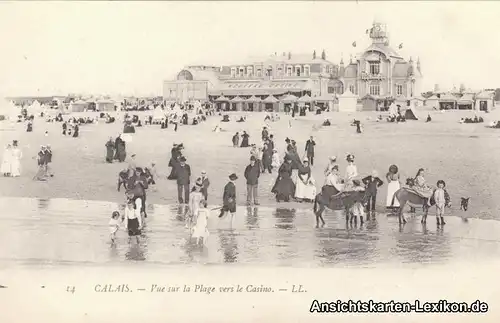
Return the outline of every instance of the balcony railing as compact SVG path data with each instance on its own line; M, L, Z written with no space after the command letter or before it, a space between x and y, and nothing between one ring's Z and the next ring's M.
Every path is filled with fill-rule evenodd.
M365 72L362 72L361 75L361 79L364 80L384 80L386 77L384 75L380 74L373 74Z

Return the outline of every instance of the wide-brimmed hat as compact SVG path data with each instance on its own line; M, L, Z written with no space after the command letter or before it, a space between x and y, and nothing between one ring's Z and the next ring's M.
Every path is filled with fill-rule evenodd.
M237 180L238 178L236 174L235 173L231 173L233 174L229 175L229 179L232 180Z
M195 186L200 187L204 186L203 185L201 178L198 178L195 183Z
M304 158L303 161L303 163L307 163L305 162L309 163L309 160L306 158Z
M338 172L339 168L338 165L334 165L332 168L332 170L337 170Z
M179 160L181 162L186 162L186 158L183 156L181 156Z
M446 184L444 180L438 180L436 185L439 186L439 184L443 184L443 187L446 187Z
M393 164L393 166L392 164L389 168L389 172L394 174L398 173L398 168L397 166Z
M329 157L330 161L335 162L337 159L337 157L335 156L331 156Z

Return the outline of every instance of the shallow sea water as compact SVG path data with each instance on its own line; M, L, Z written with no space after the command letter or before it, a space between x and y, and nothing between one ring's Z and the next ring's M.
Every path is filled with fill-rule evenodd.
M117 235L117 242L113 247L109 240L108 222L113 211L123 210L124 205L106 202L59 199L0 198L0 268L25 267L46 267L72 265L108 265L130 263L148 263L158 265L193 265L218 264L307 267L364 267L417 265L500 259L500 222L493 220L465 219L455 216L448 216L444 228L437 228L433 213L429 214L427 226L421 225L419 216L409 219L409 223L400 228L396 217L381 213L363 225L346 225L343 214L330 211L324 214L328 227L316 229L312 209L296 209L239 207L231 225L229 216L219 220L217 211L213 211L209 223L210 234L206 247L201 248L188 241L188 233L183 220L184 208L176 206L149 205L147 222L140 243L128 243L127 233L121 229Z

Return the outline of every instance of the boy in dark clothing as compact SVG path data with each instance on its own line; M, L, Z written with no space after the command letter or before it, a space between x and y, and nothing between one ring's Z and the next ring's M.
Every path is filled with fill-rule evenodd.
M225 214L225 213L229 211L233 217L236 211L236 188L234 182L234 181L238 179L237 175L233 173L229 177L230 181L226 184L224 188L223 199L223 205L221 209L221 211L218 218L222 218Z
M307 155L307 159L308 159L310 165L313 166L314 162L314 151L316 143L315 142L313 139L313 136L310 136L310 139L306 142L305 149Z
M366 192L368 200L367 207L367 211L370 212L375 212L376 199L377 195L378 188L383 185L383 181L379 178L377 172L373 171L371 176L368 176L362 179L362 182L365 184L366 188Z
M254 156L250 157L250 163L245 170L244 175L246 179L247 187L247 205L251 205L253 199L254 205L259 205L258 200L258 180L260 176L260 167L256 160Z

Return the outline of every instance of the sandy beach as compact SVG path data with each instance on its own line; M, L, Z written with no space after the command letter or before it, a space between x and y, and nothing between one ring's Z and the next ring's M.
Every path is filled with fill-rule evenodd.
M486 119L484 124L458 124L459 117L474 116L473 112L456 111L444 113L430 111L433 121L427 124L424 120L429 111L420 111L421 120L402 123L375 122L377 112L359 112L354 114L330 113L318 116L311 115L293 120L288 116L282 116L280 121L269 124L280 154L285 150L285 137L296 140L300 152L309 136L313 135L317 143L315 163L312 172L319 190L324 180L323 172L329 156L337 155L342 174L346 166L345 157L348 152L354 154L360 175L368 176L375 169L384 178L390 164L398 164L402 179L415 176L416 170L421 167L427 170L427 181L433 185L440 179L445 180L453 202L452 213L458 210L460 197L471 197L470 211L464 216L487 218L497 217L500 205L492 194L500 182L500 174L497 166L500 161L499 146L500 132L496 129L485 128L489 121L495 120L496 114L480 114ZM13 139L18 139L24 155L22 162L23 173L21 178L0 178L0 195L17 197L62 198L123 202L123 193L116 190L118 172L127 167L126 163L105 164L105 143L111 135L114 139L123 130L120 120L113 124L101 123L81 126L80 138L63 137L60 123L46 123L42 118L36 118L33 133L25 133L25 125L0 122L0 145L4 146ZM240 177L236 183L239 204L245 204L246 188L242 173L249 160L249 148L232 148L231 137L236 132L246 130L250 135L250 143L260 143L260 132L264 124L264 114L256 113L247 115L247 123L235 123L235 119L244 113L235 113L230 123L219 123L222 117L216 116L197 126L180 126L178 132L174 132L172 127L163 130L158 126L147 126L136 129L132 142L127 144L127 155L136 154L137 164L146 166L155 161L160 175L155 189L148 190L148 203L177 204L177 190L175 182L165 179L169 172L168 163L172 143L183 143L186 148L184 153L195 177L203 170L207 170L212 184L209 189L209 204L220 205L223 188L230 173L235 172ZM55 176L45 183L31 180L36 171L36 154L40 144L50 144L54 154L52 166ZM270 191L276 177L275 173L261 175L259 186L260 203L266 206L274 206L276 202ZM350 124L353 118L361 120L364 126L364 133L358 135ZM385 207L386 188L382 187L378 200L379 207ZM311 204L282 203L281 206L312 208ZM327 117L333 122L331 127L318 127ZM224 131L217 133L211 131L218 123ZM74 115L98 115L95 113L75 113ZM149 112L138 112L142 119Z

